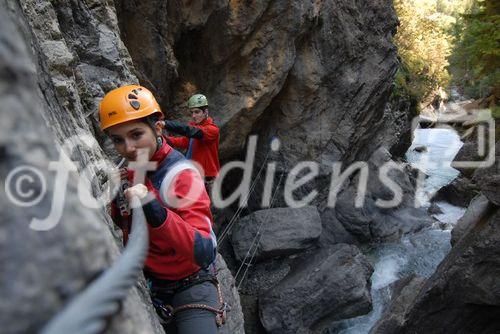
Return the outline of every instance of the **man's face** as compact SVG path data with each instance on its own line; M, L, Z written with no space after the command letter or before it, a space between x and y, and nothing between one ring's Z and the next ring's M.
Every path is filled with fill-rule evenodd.
M197 124L199 124L206 118L206 114L202 109L198 108L191 108L190 111L192 118L193 121Z

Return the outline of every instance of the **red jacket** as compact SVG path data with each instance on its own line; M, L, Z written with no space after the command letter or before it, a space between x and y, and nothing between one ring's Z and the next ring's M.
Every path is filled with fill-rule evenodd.
M203 267L207 267L215 260L216 252L216 242L212 227L212 216L210 210L210 200L205 190L203 183L198 173L189 169L181 170L174 179L169 194L174 194L179 198L185 198L193 184L198 184L203 189L200 197L185 208L170 208L165 205L159 194L161 182L169 170L168 166L162 165L167 158L176 162L185 160L181 154L173 149L165 142L161 149L153 155L152 160L159 163L158 169L147 177L145 184L149 191L154 193L156 198L167 211L167 217L161 225L155 228L148 224L149 238L149 249L145 264L145 270L153 276L160 279L177 280L184 278L196 272ZM125 244L127 241L131 223L131 218L122 218L116 205L112 205L112 215L115 222L123 231ZM129 173L129 180L132 181L132 173Z
M191 152L191 156L186 156L195 161L201 165L204 171L204 175L207 177L215 177L218 175L220 168L218 153L219 143L219 129L210 117L207 117L200 125L193 122L189 122L189 126L197 128L201 130L203 134L203 138L201 139L189 138L184 136L178 137L168 136L167 139L174 147L186 150L188 150L190 142L192 142Z

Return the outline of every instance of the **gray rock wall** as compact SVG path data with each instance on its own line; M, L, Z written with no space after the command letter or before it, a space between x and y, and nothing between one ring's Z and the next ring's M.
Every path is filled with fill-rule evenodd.
M261 146L265 150L270 135L277 135L283 140L282 159L288 166L298 161L313 159L325 164L338 159L347 160L366 157L381 143L390 146L400 139L394 136L398 129L386 127L397 110L391 110L384 107L388 99L397 64L396 50L391 40L397 24L395 13L390 3L383 1L363 3L336 1L216 1L164 1L134 2L122 0L116 2L122 35L140 76L162 97L162 104L168 112L167 117L186 117L184 101L191 93L202 91L209 96L212 113L221 126L221 156L225 159L239 154L249 133L257 133L262 137ZM379 133L378 141L372 141Z
M54 189L55 173L49 167L49 162L58 160L58 153L55 148L56 139L42 118L43 111L51 109L46 100L42 99L38 90L36 60L40 61L35 49L24 41L30 40L30 34L18 5L13 1L1 0L0 5L0 100L1 107L0 142L2 157L0 163L0 177L2 189L6 189L6 178L15 168L30 166L38 169L47 183L47 190L44 196L42 184L35 174L29 174L36 180L25 185L21 192L34 191L30 199L42 196L38 204L27 207L16 206L3 190L0 194L0 210L2 219L0 225L0 296L0 322L3 333L37 333L47 321L118 257L120 252L116 237L105 223L104 212L90 210L82 206L77 194L77 179L75 175L70 175L62 218L56 226L48 230L38 230L41 224L31 224L32 218L45 219L49 214L54 193L61 190ZM164 333L148 305L143 280L138 287L132 288L119 315L110 324L109 333ZM14 183L8 182L7 187L16 194Z
M110 1L17 1L2 0L1 39L0 45L2 121L1 142L3 161L1 169L3 184L12 169L23 164L29 164L41 169L48 182L48 191L39 204L29 209L18 208L2 193L1 209L4 223L0 226L2 257L2 299L0 305L2 330L7 333L36 332L73 297L114 262L120 253L121 237L114 227L105 209L90 211L83 206L78 197L76 186L78 179L75 174L70 176L68 193L62 195L66 201L61 223L47 232L31 230L29 224L32 217L45 218L49 213L53 194L54 172L48 170L49 162L59 159L55 148L68 143L68 139L81 134L96 137L105 148L109 148L97 127L96 113L99 100L108 91L120 85L138 82L131 59L120 38L114 6ZM140 280L137 287L132 289L120 314L112 318L108 333L163 333L150 302L144 280ZM231 275L221 260L221 280L225 283L224 294L227 302L232 305L231 319L221 332L243 333L243 321L239 300ZM88 148L83 145L68 153L80 172L85 167L96 173L92 163L115 154L109 149L107 156L99 146ZM94 179L93 190L100 194L99 180ZM39 184L34 193L42 191ZM30 319L26 321L17 321L13 319Z

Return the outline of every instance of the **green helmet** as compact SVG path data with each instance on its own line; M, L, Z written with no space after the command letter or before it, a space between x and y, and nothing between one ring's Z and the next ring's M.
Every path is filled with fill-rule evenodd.
M206 96L205 96L201 94L196 94L192 96L191 96L188 101L187 104L188 104L188 108L197 108L199 107L208 106L208 102Z

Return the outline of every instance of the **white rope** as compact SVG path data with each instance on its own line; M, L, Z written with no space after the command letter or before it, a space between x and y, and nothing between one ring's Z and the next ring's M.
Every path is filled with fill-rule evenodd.
M230 221L223 230L218 238L219 242L220 245L228 235L230 231L239 217L244 207L243 206L239 206L237 210L233 215ZM248 193L245 195L245 199L244 202L246 202L249 198L253 191L260 177L268 158L269 154L269 149L264 160L250 188Z
M269 216L269 212L266 212L265 218L260 222L256 233L242 263L239 268L235 276L235 281L236 281L243 266L246 265L246 268L240 281L237 288L239 289L245 278L249 268L254 258L258 248L258 246L262 237L260 231L265 221L266 223ZM282 180L284 173L282 173L279 180L273 195L270 205L269 209L272 208ZM246 260L250 254L250 251L255 244L255 246L251 256L250 260L247 264ZM258 241L257 239L258 236Z

